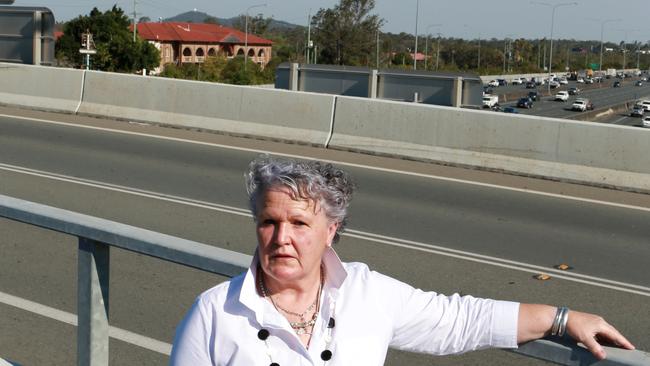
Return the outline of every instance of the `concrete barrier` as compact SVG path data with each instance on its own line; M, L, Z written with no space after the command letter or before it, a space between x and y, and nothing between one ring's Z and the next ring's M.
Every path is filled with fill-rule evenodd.
M210 83L90 71L86 74L83 99L79 113L85 114L211 130L231 134L255 136L301 142L320 146L324 146L330 134L335 96Z
M650 142L650 131L631 127L595 124L532 116L519 116L489 111L480 111L437 106L346 97L337 97L333 136L329 146L335 148L392 155L533 176L639 191L650 192L650 166L645 158Z
M0 104L25 107L46 110L74 113L80 102L83 77L83 71L79 70L7 63L0 63Z

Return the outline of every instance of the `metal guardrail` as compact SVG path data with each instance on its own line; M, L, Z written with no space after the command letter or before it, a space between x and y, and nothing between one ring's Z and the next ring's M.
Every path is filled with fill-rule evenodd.
M77 339L78 365L103 366L108 364L109 326L108 318L109 300L109 253L112 246L221 275L232 277L247 269L251 260L251 256L103 219L11 197L0 194L0 218L5 218L79 237L78 270L78 322ZM628 351L606 346L608 360L598 361L586 350L569 339L548 339L528 342L512 352L565 365L633 366L640 365L650 365L650 354L640 351Z

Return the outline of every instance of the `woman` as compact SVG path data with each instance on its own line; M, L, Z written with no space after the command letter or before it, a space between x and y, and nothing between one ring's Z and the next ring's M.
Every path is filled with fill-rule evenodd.
M171 357L171 365L288 365L311 364L342 365L383 365L388 347L433 354L459 353L489 347L515 348L517 344L549 335L562 335L566 332L583 344L599 359L606 355L595 337L630 349L634 346L599 316L545 305L525 304L455 295L447 296L422 291L371 270L363 263L342 263L332 247L345 227L347 210L354 187L346 173L330 165L317 162L299 162L262 157L252 161L247 177L249 201L256 225L258 247L248 271L201 294L177 330Z

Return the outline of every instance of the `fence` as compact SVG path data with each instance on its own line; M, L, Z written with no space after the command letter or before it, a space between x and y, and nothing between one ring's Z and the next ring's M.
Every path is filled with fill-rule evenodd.
M0 6L0 61L40 65L53 65L55 47L54 28L55 20L53 14L49 9L40 7L30 7Z
M377 70L364 67L283 63L276 69L276 88L312 92L340 95L383 99L449 106L477 106L482 104L482 83L480 77L474 74L383 69Z
M2 195L0 195L0 218L6 218L78 237L78 320L77 339L78 365L88 365L93 366L108 365L109 325L108 321L109 289L108 283L110 266L109 259L110 247L116 247L217 274L231 277L247 269L251 260L251 256L123 224ZM586 350L567 339L544 339L528 343L513 352L566 365L650 365L650 355L640 351L627 351L615 348L607 347L608 360L597 362ZM4 362L0 359L0 365Z

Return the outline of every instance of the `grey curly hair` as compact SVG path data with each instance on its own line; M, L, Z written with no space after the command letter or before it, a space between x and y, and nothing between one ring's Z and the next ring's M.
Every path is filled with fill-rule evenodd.
M320 205L329 221L338 223L337 231L332 242L337 243L347 224L347 210L350 203L355 186L348 173L335 167L331 164L317 161L297 161L289 159L272 158L268 156L260 156L252 161L249 165L249 169L245 176L250 208L255 219L257 215L257 198L270 188L285 187L291 191L294 199L303 199L312 201Z

